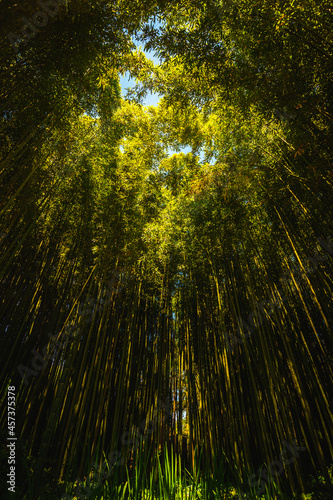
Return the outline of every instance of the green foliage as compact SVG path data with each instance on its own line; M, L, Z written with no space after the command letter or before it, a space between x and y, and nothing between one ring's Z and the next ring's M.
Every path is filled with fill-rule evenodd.
M285 466L267 493L273 498L307 492L305 479L312 473L323 478L328 495L333 442L329 396L332 391L332 117L331 8L328 2L234 2L76 1L60 6L59 14L15 53L6 37L1 61L0 218L0 271L1 385L4 395L9 382L17 387L17 426L33 471L34 481L47 497L58 479L68 485L90 473L92 457L103 463L103 450L112 450L127 467L111 467L114 481L106 481L96 495L113 498L140 498L145 490L149 498L206 498L230 497L229 479L242 492L248 477L279 457L285 442L295 440L307 449L304 456ZM33 16L35 5L1 2L1 17L9 30L19 30L21 15ZM118 76L128 70L138 83L123 100ZM134 34L161 59L157 67L131 42ZM140 104L149 90L162 96L158 105L145 107ZM156 402L170 397L172 409L169 413ZM29 372L28 380L20 378L19 364ZM143 447L137 452L138 432L145 437ZM23 480L21 495L28 491L29 483ZM313 495L326 495L317 485ZM0 419L6 424L5 404Z

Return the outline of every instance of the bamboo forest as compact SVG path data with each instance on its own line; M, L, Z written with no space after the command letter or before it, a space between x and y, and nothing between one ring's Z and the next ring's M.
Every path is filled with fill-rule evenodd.
M333 265L333 4L326 0L0 0L1 51L0 56L0 335L1 407L0 498L12 500L155 500L234 499L331 500L333 496Z

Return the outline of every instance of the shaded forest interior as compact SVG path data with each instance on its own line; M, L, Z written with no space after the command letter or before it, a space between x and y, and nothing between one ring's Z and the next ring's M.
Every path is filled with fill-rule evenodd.
M103 464L105 454L132 471L136 451L141 447L149 471L154 470L156 453L174 450L183 467L194 473L197 453L201 454L200 469L214 474L221 458L229 475L247 490L250 475L278 458L288 442L304 449L274 480L287 492L304 491L309 474L318 473L330 484L329 469L333 461L332 382L333 137L332 6L330 1L211 1L119 0L23 1L1 0L0 177L0 305L2 428L7 429L7 387L15 385L17 452L30 461L35 477L49 470L55 482L87 477L93 463ZM17 464L17 490L22 497L29 488L22 461ZM122 97L119 77L128 71L137 84ZM6 447L1 456L1 488L6 489ZM141 104L150 91L161 97L156 107ZM146 56L149 50L161 61L158 65ZM133 44L134 36L145 51Z

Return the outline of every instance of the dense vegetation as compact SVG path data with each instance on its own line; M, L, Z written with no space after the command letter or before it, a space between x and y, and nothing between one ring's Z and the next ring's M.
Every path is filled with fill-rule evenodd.
M103 485L108 489L140 474L162 482L161 498L176 498L167 484L181 484L174 467L211 482L219 477L256 499L268 487L273 498L283 498L272 485L288 494L307 492L309 475L319 476L326 485L316 498L331 498L329 470L333 460L332 390L333 128L332 2L324 0L267 1L125 0L42 2L1 0L0 11L1 28L0 247L1 422L7 430L7 387L16 387L17 493L20 499L32 489L36 498L59 498L74 480L84 481L92 470L104 471ZM138 83L123 99L118 78L128 70ZM7 452L5 443L1 458L1 488L6 492ZM134 36L162 62L157 66L132 42ZM158 106L141 105L150 90L160 95ZM103 498L118 498L121 493L105 489ZM26 19L34 19L39 28L23 28ZM286 460L286 445L299 447ZM137 482L136 499L145 486ZM59 492L49 489L60 480ZM43 3L46 14L36 17ZM259 472L268 466L270 477Z

